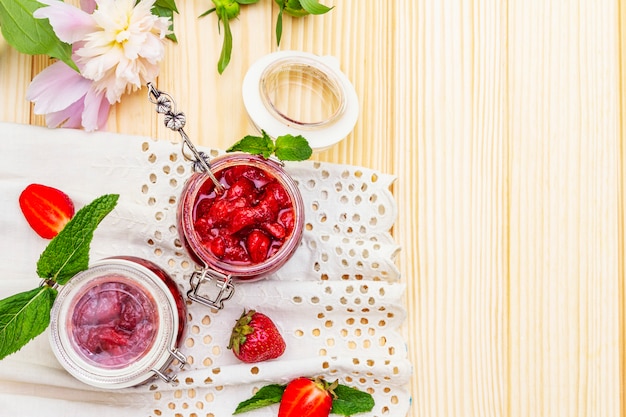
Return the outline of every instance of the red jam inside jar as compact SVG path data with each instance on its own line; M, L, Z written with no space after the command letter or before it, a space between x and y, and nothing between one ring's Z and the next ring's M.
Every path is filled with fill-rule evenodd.
M251 155L232 154L211 160L212 172L224 189L218 191L213 181L207 175L195 173L186 185L179 207L179 229L184 242L196 261L220 272L242 279L253 279L276 270L292 255L301 240L304 217L302 199L296 184L276 162Z
M144 355L153 345L158 328L158 308L153 298L139 286L120 275L105 276L96 279L79 297L68 324L71 331L71 338L77 350L86 360L108 368L114 368L126 366Z

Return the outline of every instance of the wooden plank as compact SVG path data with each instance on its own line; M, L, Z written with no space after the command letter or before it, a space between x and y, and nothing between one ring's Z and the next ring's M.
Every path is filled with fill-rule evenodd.
M618 42L619 72L620 122L619 140L621 151L619 155L618 204L619 215L618 220L619 244L618 254L619 292L619 339L620 353L619 357L620 387L620 416L626 415L626 396L624 392L626 385L626 332L624 327L626 322L626 286L624 256L626 249L626 237L624 226L626 222L626 149L626 106L626 5L621 0L617 3L618 13L618 27L619 37Z
M417 154L416 184L398 189L401 207L397 236L412 250L401 258L417 272L418 286L409 286L408 305L418 305L408 323L418 329L409 340L417 344L415 401L418 415L557 415L618 414L619 408L617 313L617 182L616 60L611 48L616 32L612 3L593 8L549 7L541 1L500 7L494 2L437 5L424 1L413 14L399 14L400 33L410 34L401 50L415 44L417 56L399 55L397 108L403 107L418 120L396 120L398 131L416 132L417 143L400 143L398 170L408 175L414 163L405 159L407 154ZM403 97L402 85L414 86L418 99ZM403 218L402 212L417 216L418 227L407 227L413 219Z
M510 205L509 209L510 291L509 326L510 347L509 416L540 415L619 415L618 277L617 158L619 148L616 44L617 36L615 3L611 1L571 3L529 1L509 4L508 112L510 147Z
M409 348L416 372L414 379L414 416L506 416L508 371L507 329L508 293L507 269L508 203L507 199L509 162L506 129L506 7L499 1L459 2L441 3L421 0L414 9L407 2L397 10L397 56L395 92L397 153L395 162L403 180L397 185L400 215L396 231L404 249L400 259L407 282L407 304L410 308L409 325Z
M0 91L2 94L2 100L0 100L0 120L5 122L24 123L30 123L30 104L26 99L26 91L32 77L31 69L32 57L20 53L7 44L3 37L0 36Z

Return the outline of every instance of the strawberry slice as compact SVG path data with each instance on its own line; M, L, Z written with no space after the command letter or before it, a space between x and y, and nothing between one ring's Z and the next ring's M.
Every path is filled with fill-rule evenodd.
M338 385L338 380L331 384L320 378L313 380L304 377L300 377L293 380L287 385L280 401L278 417L328 417L332 408L333 399L336 397L334 390Z
M27 221L33 230L40 236L47 239L52 239L58 234L74 215L75 211L74 205L71 199L63 192L55 188L39 184L29 184L22 192L19 197L19 205Z

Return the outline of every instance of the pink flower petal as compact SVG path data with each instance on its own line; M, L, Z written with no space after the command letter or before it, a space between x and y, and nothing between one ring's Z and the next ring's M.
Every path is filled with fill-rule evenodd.
M80 1L81 9L87 13L92 14L97 7L97 4L95 0L82 0Z
M48 18L55 33L62 42L71 43L82 40L88 34L97 30L96 24L91 14L85 12L75 7L58 0L40 0L40 2L49 6L40 8L34 11L33 16L37 18Z
M26 98L36 104L34 110L36 114L43 114L56 112L65 109L85 95L91 85L91 81L86 79L62 62L58 61L46 68L33 79L27 90Z
M84 101L81 99L62 110L46 114L46 122L47 126L53 128L57 127L74 128L81 128L82 114L84 107Z
M108 117L111 105L106 99L105 94L101 92L97 93L94 88L90 89L85 97L84 104L84 109L82 115L82 125L86 131L92 131L101 129L105 127Z

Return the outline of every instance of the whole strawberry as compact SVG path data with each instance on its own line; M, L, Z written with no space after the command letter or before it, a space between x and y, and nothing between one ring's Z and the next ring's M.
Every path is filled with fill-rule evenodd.
M286 346L282 336L271 319L267 316L254 310L247 311L244 309L243 313L234 326L232 331L228 349L231 349L237 358L246 363L254 363L277 358L283 354Z

